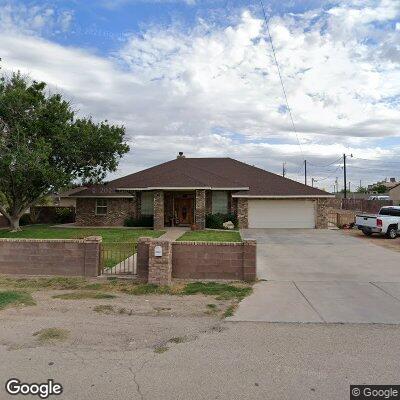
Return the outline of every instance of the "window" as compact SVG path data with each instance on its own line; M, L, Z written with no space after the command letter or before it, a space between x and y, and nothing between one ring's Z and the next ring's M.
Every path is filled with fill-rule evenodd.
M141 214L144 215L153 215L154 213L154 196L153 192L142 192L141 197Z
M382 208L379 213L379 215L394 216L400 216L400 209L397 209L388 207L386 208Z
M96 199L96 209L95 211L96 215L102 216L107 215L107 200L105 199Z
M228 196L227 192L223 191L213 191L212 194L212 213L215 214L217 213L226 214L228 213Z

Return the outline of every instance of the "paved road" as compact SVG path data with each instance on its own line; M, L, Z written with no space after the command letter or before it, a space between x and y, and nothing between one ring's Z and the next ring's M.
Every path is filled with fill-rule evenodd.
M257 266L259 278L267 280L256 285L254 294L242 302L232 321L305 322L396 323L400 323L400 253L351 237L343 235L340 231L322 230L283 230L246 230L242 233L244 237L256 238L258 242Z
M93 344L85 346L74 343L66 347L54 346L23 347L10 349L0 344L0 396L1 400L26 399L24 396L8 396L4 390L4 382L11 377L17 377L24 382L46 382L50 377L64 386L64 394L50 399L81 400L179 400L215 399L224 400L254 399L267 400L338 400L349 399L349 384L371 383L376 384L398 383L398 372L400 368L400 326L297 324L233 323L225 323L218 329L201 334L192 341L169 345L170 349L163 354L156 354L151 346L133 350L128 346L119 349ZM154 318L158 332L163 333L163 318ZM135 341L136 331L132 328L130 341Z

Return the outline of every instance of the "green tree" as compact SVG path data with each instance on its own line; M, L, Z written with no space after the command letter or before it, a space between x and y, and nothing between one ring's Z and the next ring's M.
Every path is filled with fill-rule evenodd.
M357 188L357 193L364 193L362 194L368 193L368 192L367 188L360 186Z
M120 158L130 150L125 141L125 130L123 126L109 125L107 121L96 123L90 118L77 118L71 104L59 94L48 94L45 83L33 81L19 73L14 73L10 76L2 74L0 78L0 212L9 220L13 230L20 230L19 221L28 208L38 203L46 196L78 180L84 183L98 183L109 173L116 170Z
M383 194L387 192L388 190L386 186L382 184L378 184L380 185L377 185L373 187L373 191L379 194Z

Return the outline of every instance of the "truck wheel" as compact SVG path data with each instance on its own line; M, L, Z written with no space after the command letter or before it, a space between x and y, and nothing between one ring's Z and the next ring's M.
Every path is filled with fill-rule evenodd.
M397 236L397 227L395 226L390 226L388 229L387 233L386 234L387 238L391 239L395 239Z
M372 232L370 230L366 229L362 229L363 234L367 236L371 236L372 234Z

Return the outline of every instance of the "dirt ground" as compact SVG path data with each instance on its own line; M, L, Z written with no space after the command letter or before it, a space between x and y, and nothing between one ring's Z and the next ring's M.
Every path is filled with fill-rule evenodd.
M98 348L111 350L134 350L148 348L156 350L160 347L167 347L175 342L194 340L199 333L216 328L221 321L223 313L232 302L227 300L217 300L210 296L197 295L189 296L153 295L135 296L119 293L113 299L67 300L53 298L54 295L64 294L72 291L50 290L52 291L38 291L32 294L37 306L19 307L11 307L0 311L0 345L6 346L10 351L23 348L42 347L74 348L83 350L88 347L92 351ZM67 339L61 340L39 341L34 334L40 330L54 328L67 331Z
M350 229L348 230L342 230L343 233L355 237L360 238L360 240L368 241L375 245L381 246L392 250L400 252L400 236L395 239L388 239L384 236L378 235L373 235L369 237L363 234L360 230L356 229Z

